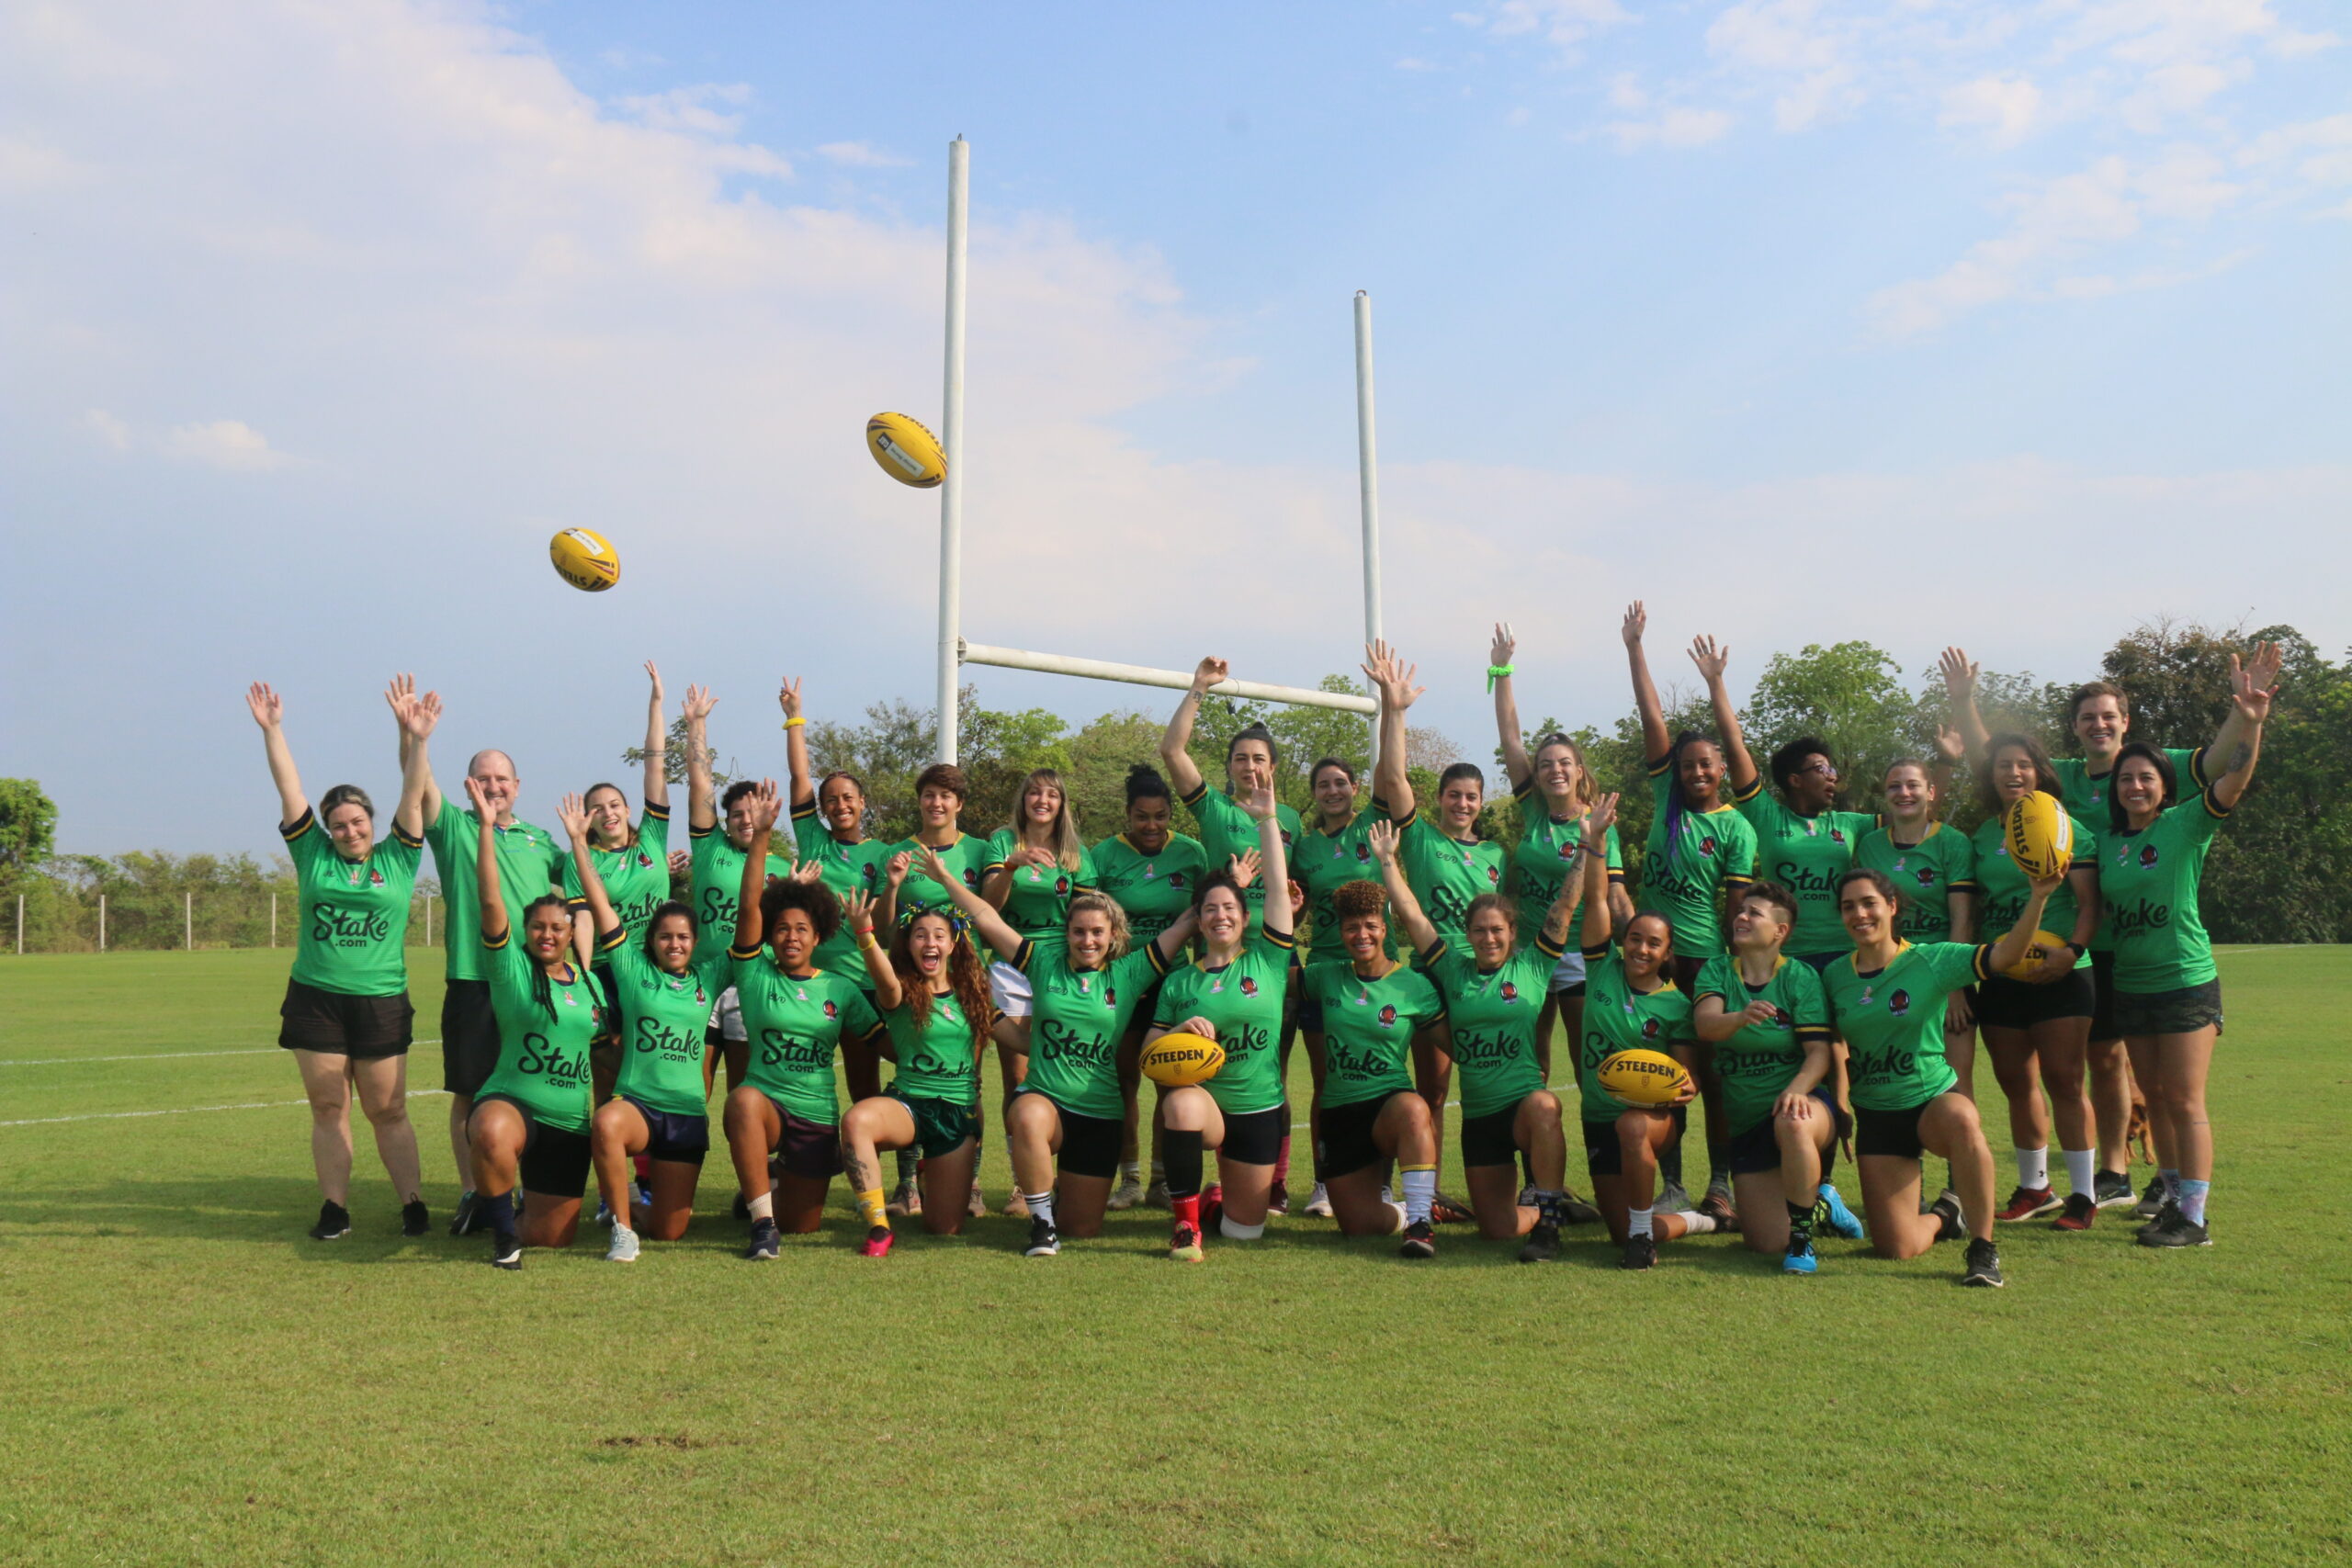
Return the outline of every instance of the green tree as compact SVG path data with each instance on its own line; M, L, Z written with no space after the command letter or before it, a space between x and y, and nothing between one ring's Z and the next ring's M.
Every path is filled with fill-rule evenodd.
M1826 647L1811 643L1795 654L1775 653L1766 661L1742 718L1747 747L1769 789L1778 785L1770 776L1771 756L1778 747L1809 735L1826 743L1840 771L1843 793L1856 805L1873 795L1887 766L1898 757L1917 750L1917 704L1901 682L1901 668L1891 656L1867 642L1847 641Z
M53 830L57 814L56 807L34 779L0 779L0 875L19 872L48 858L53 852Z
M667 782L673 785L684 784L687 780L690 757L686 721L682 716L672 720L668 730L664 759L664 773ZM712 773L714 787L722 791L735 780L736 762L730 758L724 771L717 766L718 754L715 749L708 749L713 766ZM632 769L641 768L645 756L644 747L632 745L621 753L621 760Z

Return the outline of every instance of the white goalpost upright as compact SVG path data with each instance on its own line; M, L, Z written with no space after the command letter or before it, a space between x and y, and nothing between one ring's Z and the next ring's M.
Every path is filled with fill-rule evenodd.
M969 146L960 134L950 145L942 446L946 467L942 490L937 664L938 761L957 761L961 666L975 664L1179 690L1190 688L1193 672L972 643L963 639L960 615ZM1359 290L1354 302L1365 639L1381 636L1376 455L1374 435L1370 309L1369 295ZM1216 694L1377 716L1378 704L1370 696L1230 679L1210 689Z

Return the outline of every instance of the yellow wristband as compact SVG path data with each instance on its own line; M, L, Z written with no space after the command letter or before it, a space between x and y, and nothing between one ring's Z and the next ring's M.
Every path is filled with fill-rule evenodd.
M806 721L804 716L795 716L785 720L782 728L788 729L796 726L805 725Z

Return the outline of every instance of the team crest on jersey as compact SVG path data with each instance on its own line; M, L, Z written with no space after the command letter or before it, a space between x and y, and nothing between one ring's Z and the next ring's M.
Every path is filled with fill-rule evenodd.
M1103 996L1103 1005L1110 1009L1116 1009L1116 999L1115 987L1107 985Z
M385 878L379 869L370 868L370 878L372 885L379 886L385 886Z
M1932 886L1935 879L1933 869L1928 867L1922 867L1915 874L1918 885L1924 887Z
M2159 856L2156 846L2151 843L2141 846L2138 857L2139 865L2143 869L2154 868L2158 863Z
M1646 1040L1653 1040L1658 1037L1660 1031L1659 1021L1655 1019L1644 1020L1641 1029L1642 1037Z
M650 857L640 850L638 854L637 858L639 868L650 868L653 863Z
M822 1005L823 1015L830 1020L837 1017L838 1011L837 1004L829 998Z
M707 1005L707 999L704 987L697 984L695 993L695 1000L697 1005Z
M1906 990L1899 989L1889 995L1887 1005L1890 1015L1899 1017L1906 1016L1910 1004L1910 998Z
M1487 869L1487 873L1490 885L1499 884L1499 867L1490 865Z
M1515 1003L1519 998L1519 993L1514 982L1505 981L1499 988L1499 998L1506 1004Z
M1168 878L1169 886L1173 888L1181 889L1186 885L1183 874L1180 873L1171 873Z
M1702 836L1698 842L1699 852L1703 857L1712 858L1715 853L1718 840L1713 836Z
M1069 888L1069 882L1067 875L1063 875L1057 878L1055 886L1055 892L1057 896L1066 895Z
M1243 997L1255 998L1258 994L1258 986L1253 977L1244 976L1239 980L1239 987Z
M1396 1018L1396 1009L1392 1005L1385 1005L1377 1016L1377 1021L1383 1028L1393 1027Z
M1846 842L1846 838L1841 829L1834 827L1830 830L1829 835L1832 841L1841 845Z
M1354 852L1356 860L1360 863L1368 863L1369 857L1368 844L1360 841L1355 847Z

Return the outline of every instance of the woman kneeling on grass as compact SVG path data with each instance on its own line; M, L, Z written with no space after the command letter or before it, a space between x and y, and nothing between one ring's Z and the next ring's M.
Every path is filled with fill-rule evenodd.
M605 999L594 977L573 961L571 915L565 898L550 891L524 907L521 942L514 941L501 889L494 833L481 833L477 866L481 930L501 1044L497 1065L475 1096L468 1128L475 1190L484 1201L492 1238L492 1263L501 1269L520 1269L524 1246L568 1247L574 1240L590 1164L591 1048L604 1028ZM468 776L465 789L484 821L494 819L496 808L475 778ZM513 1198L519 1184L525 1198L519 1229Z
M1838 912L1857 948L1822 975L1834 1025L1849 1045L1849 1092L1858 1122L1855 1144L1873 1251L1897 1260L1920 1256L1938 1241L1969 1235L1962 1285L1997 1287L2004 1282L1994 1241L1994 1170L1975 1105L1957 1086L1957 1077L1941 1047L1949 995L2022 960L2064 874L2031 883L2018 919L1996 945L1905 942L1900 935L1901 906L1894 886L1883 873L1859 867L1843 874L1838 884ZM1959 1201L1947 1194L1922 1213L1918 1204L1923 1149L1949 1161Z
M1785 1271L1809 1274L1818 1270L1811 1235L1816 1216L1837 1235L1855 1239L1863 1230L1827 1179L1841 1116L1831 1091L1831 1043L1827 1005L1817 973L1809 963L1790 960L1781 953L1799 915L1796 898L1776 884L1755 884L1738 893L1732 925L1733 953L1711 960L1697 981L1692 1026L1699 1038L1714 1045L1732 1136L1730 1155L1739 1224L1750 1250L1782 1255Z
M857 1101L842 1122L843 1166L866 1230L862 1254L875 1258L888 1256L893 1241L878 1164L878 1149L919 1151L923 1226L932 1235L960 1235L967 1218L983 1132L978 1111L978 1058L1000 1018L982 965L952 907L912 908L901 919L886 964L877 944L867 948L876 1001L889 1032L884 1052L897 1066L888 1091ZM925 846L922 871L945 889L972 897L938 852ZM907 877L910 858L902 851L889 862L887 886L894 897ZM860 944L872 943L870 907L854 899L853 924L865 923Z
M573 848L574 884L593 917L601 971L620 1045L614 1096L595 1110L592 1124L592 1153L604 1201L613 1217L607 1260L630 1263L639 1258L640 1229L659 1240L676 1240L685 1233L709 1141L704 1074L706 1024L718 992L728 983L730 962L723 949L695 959L698 926L690 906L673 901L659 904L642 923L642 936L632 941L622 916L612 905L589 832L590 818L580 796L566 796L559 816ZM650 1204L631 1205L632 1160L642 1155L648 1160Z
M944 865L926 863L925 873L942 884L978 935L1027 982L1032 1008L1027 1019L1008 1025L1026 1032L1027 1073L1008 1109L1006 1125L1018 1189L1032 1222L1026 1257L1057 1255L1061 1234L1088 1238L1099 1234L1120 1160L1124 1133L1119 1051L1129 1018L1170 968L1195 930L1196 917L1189 909L1166 925L1155 939L1131 953L1126 912L1102 892L1082 891L1069 899L1057 941L1047 942L1017 929L983 897L942 875Z

